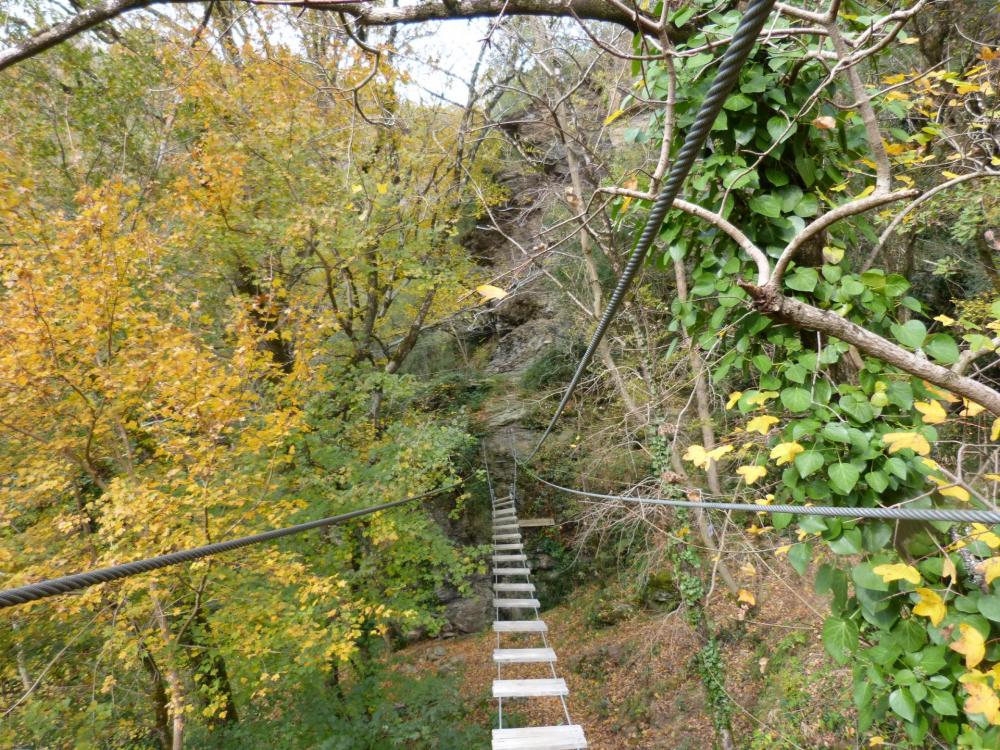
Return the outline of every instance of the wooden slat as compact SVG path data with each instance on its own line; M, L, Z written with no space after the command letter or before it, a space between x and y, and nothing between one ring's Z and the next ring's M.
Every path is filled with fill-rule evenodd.
M494 542L501 541L514 541L521 542L521 535L518 533L504 533L502 534L494 534Z
M560 678L554 679L499 680L493 680L493 698L499 698L566 696L569 692L565 680Z
M563 726L537 727L510 729L495 729L492 733L492 750L585 750L588 746L581 725L564 725Z
M498 633L528 633L547 632L548 628L545 622L540 620L524 620L518 621L513 620L509 621L495 621L493 624L493 630Z
M531 583L497 583L493 585L494 592L535 592L535 586Z
M526 576L530 575L530 569L526 567L522 568L493 568L493 576Z
M518 522L518 526L522 528L547 527L556 525L553 518L538 518L536 519L525 519Z
M557 661L555 652L550 648L535 648L533 649L494 649L494 661L498 663L529 663L552 662Z
M499 554L493 556L493 563L508 562L523 562L527 560L527 556L523 554Z
M501 609L539 608L540 602L536 599L531 598L525 599L519 599L513 598L509 599L501 598L495 598L493 601L494 608Z
M523 544L519 543L503 543L499 544L494 544L494 551L498 552L500 551L523 550Z
M520 527L516 524L498 524L493 526L494 534L517 533Z

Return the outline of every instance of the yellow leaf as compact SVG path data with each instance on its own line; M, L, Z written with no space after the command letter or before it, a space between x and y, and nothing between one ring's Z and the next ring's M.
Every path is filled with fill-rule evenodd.
M749 577L755 577L757 572L756 569L751 563L746 563L740 566L740 572Z
M1000 474L989 473L984 475L985 479L996 482L1000 482Z
M959 399L949 392L938 388L924 381L924 386L929 393L937 398L945 401L949 403L958 403Z
M746 603L751 607L755 606L756 602L754 595L746 589L740 589L738 593L738 601Z
M779 394L775 391L762 391L747 398L747 403L752 406L764 406L768 400L777 398Z
M708 453L702 445L690 445L683 456L684 460L694 464L697 468L707 468L709 463Z
M778 418L768 415L763 415L753 418L746 426L746 432L757 432L762 435L767 435L773 425L779 422Z
M360 184L355 184L351 186L352 193L358 193L362 191L364 187Z
M790 551L791 545L783 545L774 549L774 556L779 557L785 555Z
M945 556L942 565L942 578L950 579L952 583L958 583L958 578L957 571L954 563L949 556Z
M766 475L767 471L766 467L755 465L745 465L737 468L736 473L741 476L747 485L753 484Z
M964 703L963 709L966 714L983 714L991 725L1000 724L1000 700L992 688L981 682L966 682L965 688L969 694Z
M376 187L377 187L377 192L382 195L386 194L388 191L388 183L378 183Z
M983 524L979 523L972 523L973 531L969 533L969 537L974 540L983 542L992 549L1000 548L1000 537Z
M713 449L713 450L707 452L707 455L710 460L718 460L723 456L733 451L734 447L731 445L723 445Z
M950 649L964 655L966 667L971 669L977 666L983 659L985 655L985 639L977 629L966 623L959 623L961 636L958 640L950 644Z
M730 394L727 402L725 408L728 410L733 408L742 396L743 392L739 391L735 391Z
M612 123L617 119L624 113L624 109L619 109L608 116L604 121L604 125L608 125Z
M506 291L498 287L488 284L477 286L475 291L487 300L500 300L505 298L508 294Z
M939 494L948 497L953 497L961 501L968 502L971 498L970 493L965 488L955 485L953 485L939 490Z
M947 421L947 413L939 402L935 401L918 401L913 403L915 407L922 415L922 421L927 424L939 424Z
M962 399L965 407L960 413L960 416L972 417L976 416L985 410L985 407L975 402L973 402L967 399Z
M921 580L920 574L915 567L899 563L894 564L885 564L873 567L873 572L881 577L887 583L899 580L905 580L914 585L920 584Z
M1000 577L1000 557L992 557L982 562L982 565L985 581L988 585L992 583L995 578Z
M777 465L781 465L789 463L794 460L795 456L801 453L805 450L798 442L786 442L776 445L770 452L770 458L777 459Z
M913 607L913 613L917 615L929 618L931 622L935 627L939 625L947 613L947 609L941 596L931 589L925 588L917 588L916 592L919 596L919 602Z
M946 315L941 314L932 318L946 326L951 326L955 324L956 320Z
M996 441L1000 436L1000 417L994 420L992 426L990 440Z
M959 177L959 175L955 173L948 170L942 170L941 175L950 180Z
M925 456L929 454L930 450L930 446L926 439L921 435L917 433L905 432L891 432L882 436L883 442L889 446L889 453L892 454L904 449L910 449L920 455Z
M885 742L884 737L877 735L870 738L868 743L869 747L879 747L884 746Z
M912 36L905 39L898 40L902 44L909 45L918 44L921 38Z

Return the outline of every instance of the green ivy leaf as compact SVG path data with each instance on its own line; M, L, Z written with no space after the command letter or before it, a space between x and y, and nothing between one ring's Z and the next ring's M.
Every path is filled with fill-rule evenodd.
M828 470L828 474L831 484L832 489L839 494L847 495L852 491L860 477L860 472L853 464L847 463L838 463L830 466Z
M911 320L902 325L893 324L890 329L897 341L905 346L915 349L920 347L923 343L926 337L926 328L923 323L917 320Z
M794 463L801 477L806 478L822 467L824 460L823 455L819 452L814 450L810 450L799 454L794 458Z
M929 692L931 699L931 706L937 713L943 716L958 716L958 708L955 699L951 693L940 690L931 689Z
M819 279L818 273L815 268L797 267L792 275L785 278L785 285L793 290L805 292L811 292L815 289Z
M770 194L761 194L750 199L749 206L756 213L769 218L779 218L781 215L781 202L779 198Z
M959 358L959 349L954 339L949 335L942 333L938 333L930 336L926 341L924 345L924 349L927 354L940 363L946 365L954 364Z
M994 622L1000 622L1000 597L996 594L991 594L980 597L977 606L979 612L988 619Z
M827 651L836 662L842 665L846 664L857 649L859 640L859 633L857 625L853 621L831 617L824 622L822 633L822 640Z
M811 549L809 545L805 543L799 543L792 546L788 554L789 562L799 575L804 575L807 569L811 559Z
M791 387L782 390L780 397L781 401L785 408L792 412L797 413L803 412L809 409L812 403L811 393L803 388Z
M905 720L911 722L915 719L916 713L916 704L909 692L904 688L897 688L890 693L889 700L890 708L898 715Z

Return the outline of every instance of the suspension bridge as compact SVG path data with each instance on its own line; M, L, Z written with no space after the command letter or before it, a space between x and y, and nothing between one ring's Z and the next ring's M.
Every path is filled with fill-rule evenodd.
M548 640L548 627L543 619L522 537L523 529L553 524L553 519L518 519L516 466L528 466L515 458L515 476L507 495L497 498L487 466L485 472L491 507L493 555L492 563L495 648L492 656L498 672L491 692L497 703L497 727L492 730L492 750L581 750L588 747L584 729L572 721L568 703L569 689L557 670L558 659ZM530 462L551 434L599 346L656 237L695 160L704 148L706 139L776 1L752 0L724 55L711 86L653 204L644 229L569 384L544 433L526 461ZM343 514L146 559L69 575L0 591L0 610L155 570L337 524L430 499L465 485L463 481L404 498L376 503ZM822 506L764 505L707 500L695 501L627 495L602 494L556 484L529 470L533 479L557 491L596 502L625 502L696 510L834 517L857 520L878 519L1000 524L1000 511L983 509L915 508L903 506L850 508ZM534 701L552 698L559 718L550 725L505 728L505 701Z

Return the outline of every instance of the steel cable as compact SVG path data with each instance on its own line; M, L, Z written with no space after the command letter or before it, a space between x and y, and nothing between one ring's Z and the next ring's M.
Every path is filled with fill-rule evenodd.
M548 426L527 460L534 456L551 433L586 370L609 327L658 233L663 220L673 203L704 144L727 97L737 81L741 70L776 0L754 0L747 9L735 33L706 96L661 189L650 210L645 227L629 260L619 279L589 344Z
M571 494L596 499L703 510L707 509L772 514L783 513L801 515L863 519L934 521L965 523L1000 524L1000 511L890 507L860 507L806 506L779 504L770 505L708 501L688 501L597 493L566 487L547 481L524 466L525 470L536 480L554 489Z
M292 526L141 560L61 577L6 590L0 591L0 609L58 595L123 578L193 560L335 524L437 495L460 486L464 480L456 483L410 497Z

